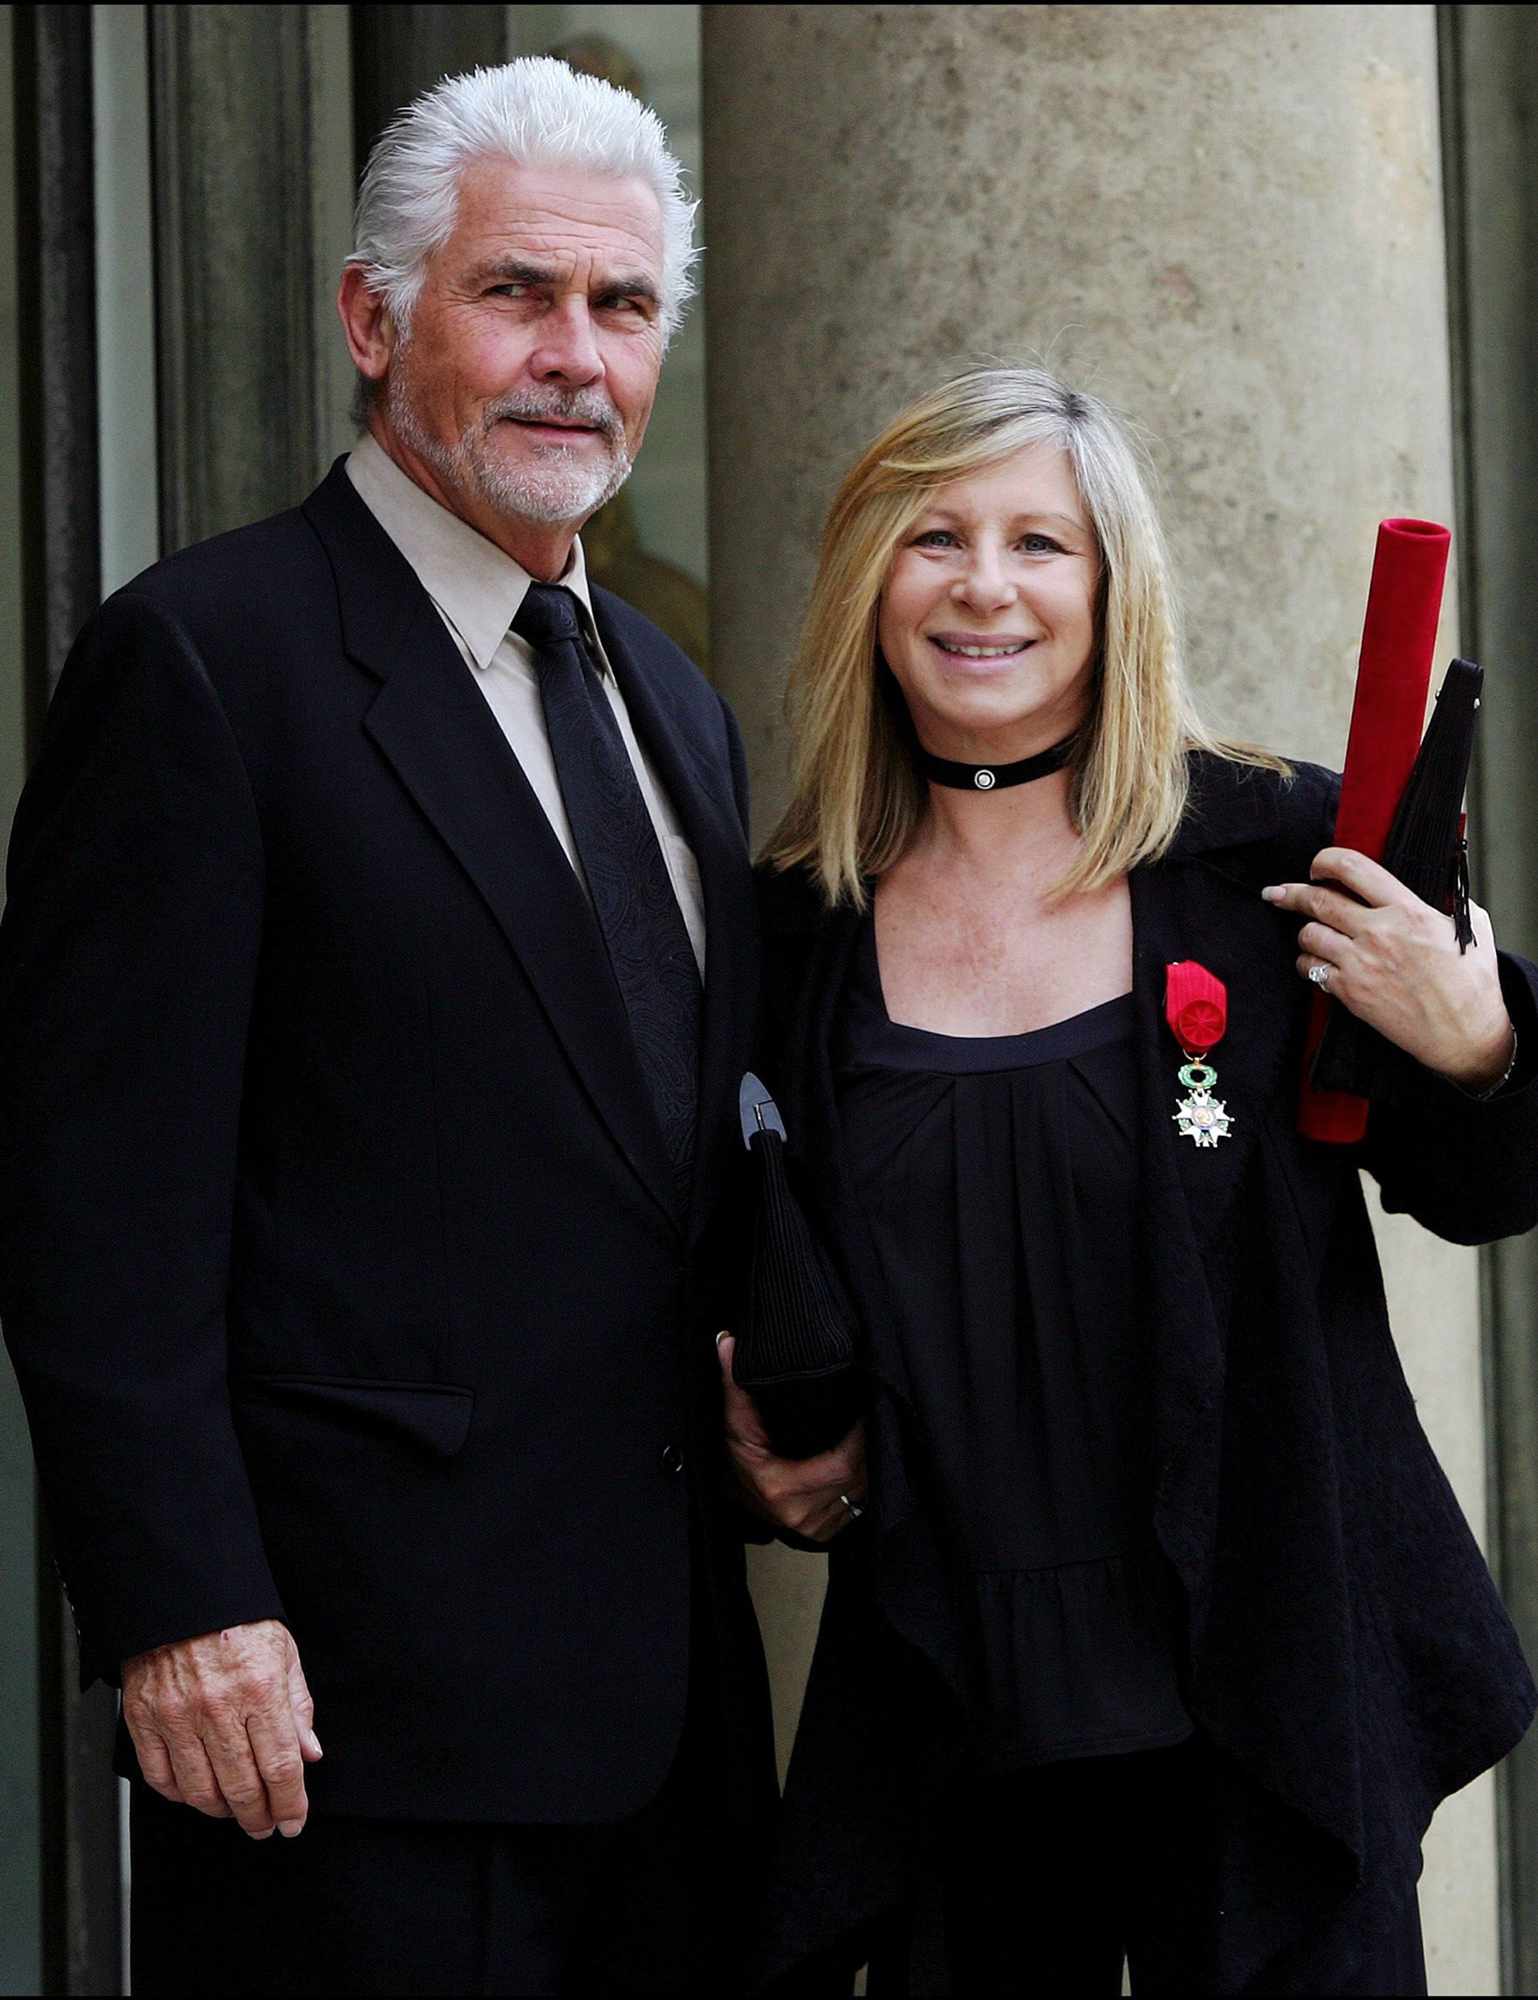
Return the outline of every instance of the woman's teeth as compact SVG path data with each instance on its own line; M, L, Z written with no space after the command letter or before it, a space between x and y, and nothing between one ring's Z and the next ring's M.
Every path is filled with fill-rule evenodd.
M966 645L936 639L937 646L946 653L970 659L990 659L1010 657L1022 652L1028 642L1012 642L996 646Z

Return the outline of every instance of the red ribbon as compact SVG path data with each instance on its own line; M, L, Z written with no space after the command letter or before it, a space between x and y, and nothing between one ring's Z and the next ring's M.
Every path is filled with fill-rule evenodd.
M1166 972L1165 1016L1177 1043L1190 1056L1204 1056L1222 1040L1227 1028L1227 992L1224 983L1195 960L1168 964Z

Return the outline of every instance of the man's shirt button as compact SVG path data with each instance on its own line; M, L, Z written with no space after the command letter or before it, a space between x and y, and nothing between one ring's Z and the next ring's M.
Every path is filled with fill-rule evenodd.
M663 1449L660 1455L661 1468L666 1474L675 1475L683 1471L685 1462L683 1450L676 1444L669 1443Z

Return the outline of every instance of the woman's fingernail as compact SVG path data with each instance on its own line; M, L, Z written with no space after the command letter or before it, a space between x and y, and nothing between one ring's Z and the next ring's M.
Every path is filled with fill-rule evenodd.
M1283 888L1272 886L1263 887L1260 893L1263 899L1272 902L1278 901L1284 893Z

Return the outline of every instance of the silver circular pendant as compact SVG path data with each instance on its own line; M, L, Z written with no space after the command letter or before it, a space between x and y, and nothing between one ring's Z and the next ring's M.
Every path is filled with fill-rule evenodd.
M996 782L995 773L989 769L980 769L975 773L973 782L977 789L985 791L993 788Z

